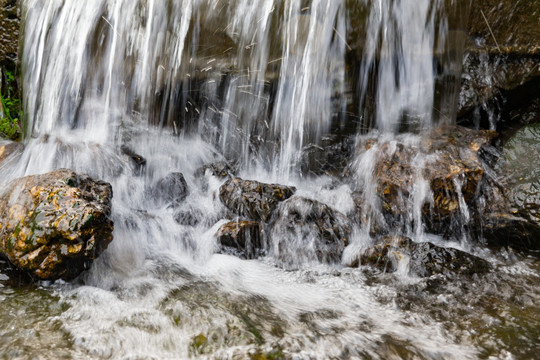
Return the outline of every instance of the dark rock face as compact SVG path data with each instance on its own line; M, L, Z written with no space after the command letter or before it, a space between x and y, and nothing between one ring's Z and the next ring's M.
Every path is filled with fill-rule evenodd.
M384 271L392 272L397 270L399 262L408 260L409 272L417 276L423 277L427 277L438 274L449 275L470 275L488 272L491 268L490 264L486 261L480 258L457 249L440 247L430 243L416 243L405 237L398 236L382 238L375 246L368 249L364 252L353 266L364 265L369 265L374 266Z
M488 177L481 191L482 197L478 202L478 211L474 233L478 238L487 240L488 245L499 246L509 246L521 250L540 250L540 169L537 162L540 157L540 150L538 146L540 139L540 124L534 124L520 129L503 145L494 168L496 177L494 178Z
M0 0L0 66L3 66L9 63L14 64L17 60L20 21L20 11L19 0Z
M173 206L178 205L183 201L184 201L189 194L189 191L187 183L182 173L171 173L166 176L158 181L152 191L153 196L158 200L169 204Z
M486 239L489 245L496 246L509 246L517 249L526 251L535 250L540 250L540 224L530 220L518 213L514 214L508 211L502 212L488 213L482 220L481 226L475 230L477 238Z
M348 242L352 229L351 223L347 217L336 210L320 202L300 197L293 197L280 204L276 214L276 218L271 231L271 243L270 247L273 255L287 266L294 266L303 262L314 261L329 263L336 263L340 262L343 251Z
M482 0L472 1L470 14L468 32L471 38L467 47L467 56L465 57L458 114L460 122L484 128L495 128L500 129L516 121L522 122L521 116L516 116L516 110L523 115L529 107L540 100L537 89L540 83L540 29L538 23L540 4L536 1Z
M72 279L90 266L93 260L105 250L113 238L113 223L110 218L112 189L109 184L93 180L85 175L79 175L70 170L64 169L41 175L30 176L16 180L6 186L0 196L0 253L17 267L40 279Z
M146 167L146 159L142 156L138 154L133 150L127 146L123 145L121 148L122 153L128 157L131 161L134 167L134 174L138 176L142 175Z
M492 48L499 46L502 52L529 53L538 53L540 50L540 28L538 25L538 19L540 15L540 4L536 1L489 0L476 0L472 2L469 23L469 34L475 38L482 39L486 46Z
M263 253L263 224L253 221L232 221L222 226L216 234L218 242L223 246L235 249L241 252L240 253L241 257L252 259Z
M16 142L5 142L7 143L0 142L0 164L5 160L12 155L22 152L22 151L25 147L21 144Z
M272 214L280 202L285 200L292 196L296 190L295 188L276 184L268 184L236 178L228 181L220 188L220 199L225 206L234 213L251 220L266 222L271 218Z

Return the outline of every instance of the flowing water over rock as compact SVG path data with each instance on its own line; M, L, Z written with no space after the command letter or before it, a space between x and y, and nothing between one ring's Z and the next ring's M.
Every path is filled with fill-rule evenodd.
M26 126L25 150L15 152L0 164L0 186L23 176L65 167L111 183L114 194L111 207L115 238L88 271L72 282L43 282L30 286L16 285L24 276L2 261L0 273L0 352L8 358L106 358L123 359L224 358L281 359L413 358L417 359L532 358L538 349L540 282L538 259L506 250L487 250L468 233L477 209L469 206L484 175L480 153L491 141L461 143L470 133L451 130L443 135L427 135L438 121L452 123L457 96L454 81L461 53L448 55L451 6L443 1L411 1L237 0L142 0L48 1L26 0L23 56ZM418 242L424 259L437 255L435 246L452 247L478 256L489 263L478 273L441 273L420 278L409 271L411 260L406 253L396 255L395 273L389 274L372 267L346 267L384 234L399 232ZM338 169L339 176L311 176L303 161L308 151L344 134L352 141L344 168ZM249 252L247 261L222 248L216 236L228 225L249 220L261 221L260 249ZM451 217L451 231L436 231L424 214L434 209ZM220 199L235 175L251 181L234 201ZM390 174L401 166L405 178L393 185ZM266 189L279 198L260 202ZM454 145L448 152L441 139ZM361 40L350 41L354 31ZM444 166L430 170L440 160Z

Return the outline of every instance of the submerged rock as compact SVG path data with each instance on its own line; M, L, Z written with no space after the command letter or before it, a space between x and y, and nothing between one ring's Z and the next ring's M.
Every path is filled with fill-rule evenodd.
M158 181L152 190L152 194L156 200L164 202L169 204L173 206L179 205L183 201L184 201L189 194L189 191L187 183L182 173L174 172L176 173L171 173L166 176Z
M226 162L216 162L205 165L200 168L196 170L194 176L197 178L203 177L207 172L211 175L222 179L231 178L235 176L236 172L233 166Z
M223 246L235 249L239 251L241 256L250 259L255 258L263 252L263 224L255 221L232 221L223 225L216 234L218 242Z
M305 262L316 261L328 263L336 263L340 262L344 248L348 243L352 228L350 221L345 215L323 203L300 197L293 197L280 204L271 232L271 242L270 249L274 256L287 266L294 267Z
M19 153L21 153L25 146L21 144L16 142L1 142L0 140L0 164L5 160L12 155Z
M110 218L112 191L110 184L92 179L86 175L80 175L70 170L62 169L45 174L30 176L16 180L7 185L0 194L0 253L17 267L30 273L33 277L50 280L74 278L90 266L93 260L105 250L113 238L113 223Z
M457 249L440 247L428 242L422 243L415 243L411 239L401 236L387 237L382 239L374 246L365 251L352 266L364 265L368 265L376 267L386 272L394 272L401 266L406 267L411 274L422 277L427 277L438 274L451 275L469 275L488 272L491 268L490 264L486 261L478 257Z
M133 150L127 146L122 144L121 148L121 152L128 157L131 161L134 167L134 174L138 176L142 175L146 166L146 159L142 156L138 154Z
M290 198L296 190L295 188L276 184L267 184L255 181L243 180L239 178L228 180L220 189L220 199L227 208L236 214L251 220L267 222L280 202Z

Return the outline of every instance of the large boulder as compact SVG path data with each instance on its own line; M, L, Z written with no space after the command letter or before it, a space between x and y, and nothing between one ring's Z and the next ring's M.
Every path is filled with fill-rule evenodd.
M345 247L348 243L352 228L350 221L345 215L323 203L313 200L295 196L283 202L279 207L271 230L270 241L270 253L286 267L294 268L304 263L309 262L339 263Z
M428 242L420 243L413 242L411 239L401 236L394 236L380 239L377 244L372 247L365 250L350 266L366 265L373 266L385 272L393 272L401 268L411 274L422 277L428 277L434 275L441 274L449 276L458 275L469 275L485 273L491 269L491 265L483 259L465 252L457 249L440 247Z
M463 225L461 219L470 210L484 176L485 171L479 151L491 143L497 134L489 130L477 131L457 126L442 126L427 133L415 140L405 137L402 141L398 139L387 142L369 139L360 144L361 156L373 156L367 163L374 163L372 171L373 175L371 181L375 182L374 190L380 200L382 210L387 222L387 227L407 226L412 221L422 221L427 230L443 234L452 234ZM361 169L362 159L354 166L361 167L356 169L357 176L361 176L370 169ZM420 218L412 219L416 212L421 212ZM372 194L368 192L363 195L365 201ZM362 188L371 185L359 181ZM381 228L380 219L375 219ZM360 223L365 223L365 219L361 219Z
M110 217L112 193L112 188L110 184L92 179L86 175L80 175L70 170L62 169L45 174L30 176L15 180L4 187L0 195L0 253L19 269L29 272L35 278L53 280L61 278L72 279L89 267L93 260L105 250L113 238L113 223Z
M279 202L283 201L291 197L296 190L294 187L285 186L276 184L268 184L255 181L245 180L238 178L227 181L220 189L220 199L227 208L236 214L251 220L266 222L270 219Z

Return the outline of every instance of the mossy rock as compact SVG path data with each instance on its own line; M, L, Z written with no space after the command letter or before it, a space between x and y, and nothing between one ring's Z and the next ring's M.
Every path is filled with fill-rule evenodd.
M29 273L36 278L45 280L72 279L89 267L93 260L105 250L113 238L113 223L110 217L112 193L111 184L94 180L86 175L80 175L70 170L62 169L45 174L29 176L15 180L5 186L0 194L0 253L18 268Z

